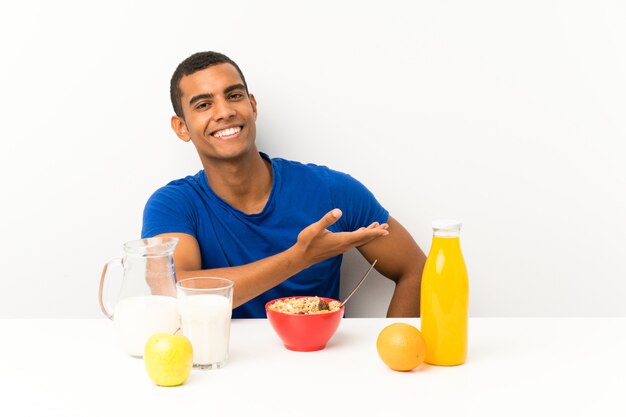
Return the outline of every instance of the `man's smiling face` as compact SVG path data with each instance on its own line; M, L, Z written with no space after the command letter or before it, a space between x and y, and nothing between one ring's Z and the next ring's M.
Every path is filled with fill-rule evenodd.
M242 79L234 66L226 63L212 66L183 77L180 82L182 92L181 103L185 120L176 116L172 117L172 126L179 137L184 140L192 140L202 160L234 160L242 157L251 151L256 152L255 142L256 132L256 101L252 95L248 95Z

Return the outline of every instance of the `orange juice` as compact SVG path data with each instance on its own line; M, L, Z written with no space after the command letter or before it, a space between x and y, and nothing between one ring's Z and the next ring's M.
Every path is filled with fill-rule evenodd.
M468 300L469 296L467 272L460 245L460 223L453 221L435 221L433 225L433 236L432 245L423 272L421 288L421 331L426 343L426 362L433 365L459 365L465 363L467 352Z

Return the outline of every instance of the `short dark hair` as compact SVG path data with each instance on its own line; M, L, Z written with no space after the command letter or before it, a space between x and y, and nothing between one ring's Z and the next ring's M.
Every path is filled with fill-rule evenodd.
M190 56L180 63L173 74L170 83L170 96L174 111L178 117L183 117L183 112L181 100L183 94L180 85L181 79L185 76L215 65L227 63L233 65L239 74L242 80L247 94L248 88L243 74L239 67L235 62L225 55L217 52L208 51L206 52L199 52Z

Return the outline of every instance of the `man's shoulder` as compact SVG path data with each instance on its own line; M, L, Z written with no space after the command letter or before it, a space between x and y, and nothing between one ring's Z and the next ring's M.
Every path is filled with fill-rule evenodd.
M177 179L171 181L164 186L167 187L183 187L187 186L194 187L200 186L201 182L200 182L204 177L204 171L200 169L196 174L187 176Z
M327 166L314 163L307 163L290 160L282 158L272 158L273 165L277 170L283 183L288 183L298 189L308 189L315 188L327 190L332 193L337 193L350 192L350 190L365 188L360 182L350 175L346 173Z
M204 171L201 170L196 174L173 180L157 189L151 196L151 200L160 199L170 199L172 198L179 199L183 196L188 198L201 192L202 184L202 180L204 177Z
M348 175L327 166L309 162L301 162L278 157L276 158L271 158L272 164L283 172L292 175L299 175L317 177L327 180L330 177L342 176Z
M189 175L178 179L173 180L168 183L160 188L159 190L167 190L172 191L185 192L186 190L197 189L202 187L202 182L201 182L204 177L204 171L200 170L199 172L193 175Z

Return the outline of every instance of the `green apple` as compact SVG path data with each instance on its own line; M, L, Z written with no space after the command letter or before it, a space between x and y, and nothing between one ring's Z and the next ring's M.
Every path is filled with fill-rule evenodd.
M149 338L145 346L144 357L145 366L149 376L154 383L159 386L175 386L183 384L189 375L193 365L193 354L192 345L188 338L182 335L169 334L163 333L156 333Z

